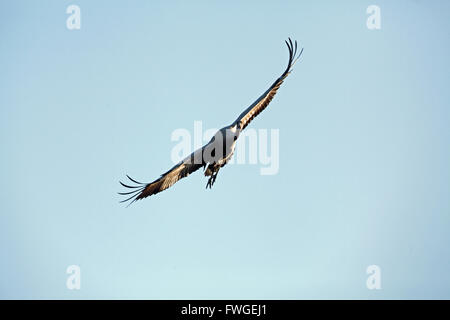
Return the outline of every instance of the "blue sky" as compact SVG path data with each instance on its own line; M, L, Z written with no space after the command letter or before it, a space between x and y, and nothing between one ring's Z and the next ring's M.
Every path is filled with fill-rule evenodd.
M10 1L0 4L0 106L1 138L0 298L75 299L128 298L143 299L347 299L450 298L450 197L450 121L448 81L450 62L448 1L258 1L234 2L212 1ZM229 124L281 74L288 60L284 40L289 36L297 40L306 51L270 105L249 127L256 129L280 129L280 169L277 175L262 176L259 165L229 165L221 172L212 190L205 190L206 180L199 171L176 184L173 188L126 208L118 202L119 181L126 174L148 182L171 167L172 131L182 127L192 131L195 120L202 121L204 128L219 128ZM366 289L366 267L375 264L381 268L382 290ZM81 30L66 29L66 8L73 3L81 7ZM381 30L366 29L366 8L374 3L381 8ZM66 269L70 264L81 267L81 290L66 289Z

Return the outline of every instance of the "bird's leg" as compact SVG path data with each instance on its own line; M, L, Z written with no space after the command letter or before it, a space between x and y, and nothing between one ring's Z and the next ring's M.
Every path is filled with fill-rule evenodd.
M206 187L207 188L212 188L212 187L215 182L218 172L218 170L213 172L208 180Z
M207 183L206 188L210 187L208 188L212 189L211 188L214 183L215 177L215 173L213 172L209 178Z
M206 185L206 190L209 186L210 189L212 185L212 182L213 176L212 174L208 180L207 184Z

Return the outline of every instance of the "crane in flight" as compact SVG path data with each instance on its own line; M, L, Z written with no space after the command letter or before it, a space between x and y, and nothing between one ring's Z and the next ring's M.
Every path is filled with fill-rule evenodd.
M231 158L235 149L236 141L241 133L255 117L261 113L269 104L286 78L290 73L294 64L298 60L304 50L302 49L297 56L297 41L293 42L290 38L286 42L289 52L289 58L287 67L280 77L250 106L242 112L239 116L232 124L221 129L215 134L207 144L195 151L152 182L148 183L141 183L127 175L126 176L134 185L126 184L119 181L122 186L128 189L127 192L120 192L119 194L128 197L120 202L125 202L130 201L129 205L136 201L158 193L167 189L173 185L178 181L201 168L204 168L204 175L209 177L206 188L210 188L214 185L219 171Z

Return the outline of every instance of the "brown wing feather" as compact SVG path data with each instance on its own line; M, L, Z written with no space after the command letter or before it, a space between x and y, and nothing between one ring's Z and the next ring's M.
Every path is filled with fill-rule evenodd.
M272 100L275 95L286 77L290 74L292 67L303 51L303 48L297 57L297 42L293 43L289 37L289 41L290 42L286 41L289 51L289 60L288 65L286 69L283 73L272 85L266 92L262 95L249 107L237 118L233 125L239 123L242 130L260 113L267 107Z
M158 193L167 189L183 178L196 171L204 165L203 158L199 156L203 154L204 147L199 149L169 170L156 180L150 183L142 183L133 179L127 175L128 179L136 185L130 186L119 181L121 185L127 188L136 190L118 193L121 195L130 196L126 199L119 202L125 202L130 201L129 205L136 201Z

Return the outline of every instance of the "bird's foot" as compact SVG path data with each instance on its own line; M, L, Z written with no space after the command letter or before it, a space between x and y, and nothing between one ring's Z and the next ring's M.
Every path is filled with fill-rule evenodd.
M210 177L208 180L206 187L207 188L212 188L212 187L214 184L216 180L217 174L219 172L214 172Z

